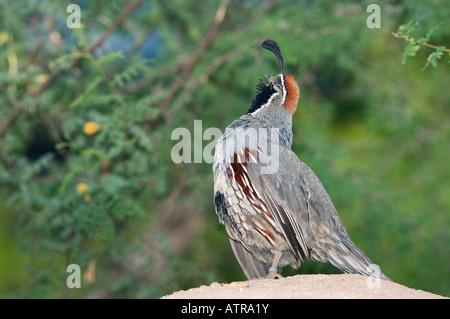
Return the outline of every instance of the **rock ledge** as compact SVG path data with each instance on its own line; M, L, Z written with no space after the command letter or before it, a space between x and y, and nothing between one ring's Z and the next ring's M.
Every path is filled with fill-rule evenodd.
M227 284L213 283L208 286L202 286L184 291L179 291L161 298L165 299L370 299L374 298L381 299L424 299L447 298L442 296L419 290L414 289L392 282L380 280L365 276L353 274L343 274L341 275L299 275L277 279L257 279L239 282L234 282Z

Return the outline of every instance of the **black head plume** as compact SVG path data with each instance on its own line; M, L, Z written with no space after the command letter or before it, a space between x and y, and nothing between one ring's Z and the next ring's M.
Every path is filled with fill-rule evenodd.
M283 57L280 49L278 45L275 41L268 39L267 39L260 45L264 48L274 53L276 56L280 64L281 70L281 74L285 75L284 74L284 66Z
M260 45L265 49L269 50L275 54L279 62L281 70L281 77L272 77L267 75L269 82L267 85L261 78L259 83L257 86L257 92L251 102L251 105L247 113L254 113L263 107L275 95L273 94L278 94L276 88L275 90L274 84L281 84L284 86L284 81L285 78L283 57L280 49L277 43L273 40L267 39ZM283 88L283 92L285 92L284 87Z

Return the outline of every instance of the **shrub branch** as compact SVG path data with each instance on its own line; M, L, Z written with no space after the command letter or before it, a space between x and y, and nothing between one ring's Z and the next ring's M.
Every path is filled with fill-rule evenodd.
M403 36L399 35L398 33L392 32L392 35L397 38L400 39L416 44L429 47L434 49L438 49L440 47L432 45L426 42L419 42ZM444 48L443 51L448 52L450 52L450 49L446 48Z

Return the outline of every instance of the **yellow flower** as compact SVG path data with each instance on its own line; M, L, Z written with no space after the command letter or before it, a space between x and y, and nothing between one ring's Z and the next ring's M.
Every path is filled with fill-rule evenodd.
M84 201L88 202L92 199L91 198L90 194L86 194L82 195L84 193L89 189L89 186L85 183L78 183L76 187L76 190L78 194L83 196Z
M35 78L38 83L42 84L48 81L49 76L46 74L38 74Z
M9 37L9 33L6 31L1 31L0 34L0 45L2 45L8 41Z
M89 186L85 183L78 183L76 187L76 190L78 194L81 194L85 192L89 189Z
M83 129L85 134L90 135L92 135L98 132L100 127L99 126L96 122L89 121L84 124L84 128Z

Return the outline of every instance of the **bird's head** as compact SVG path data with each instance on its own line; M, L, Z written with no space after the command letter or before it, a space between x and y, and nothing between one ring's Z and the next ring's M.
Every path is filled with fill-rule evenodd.
M251 105L247 113L250 114L255 114L260 111L269 106L284 107L288 113L293 114L295 113L299 97L299 88L292 75L284 73L284 65L282 53L278 45L275 41L267 39L262 43L262 47L274 53L279 61L281 72L275 77L269 75L265 75L268 80L268 84L260 78L260 82L257 86L257 92L255 96L251 101Z

